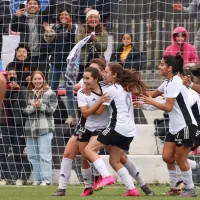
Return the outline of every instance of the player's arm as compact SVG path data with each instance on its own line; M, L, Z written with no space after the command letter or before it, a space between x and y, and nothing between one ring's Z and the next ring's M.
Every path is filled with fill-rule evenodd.
M189 76L185 76L182 78L183 84L187 87L189 87L195 91L200 94L200 85L197 84L192 82L191 79L191 77Z

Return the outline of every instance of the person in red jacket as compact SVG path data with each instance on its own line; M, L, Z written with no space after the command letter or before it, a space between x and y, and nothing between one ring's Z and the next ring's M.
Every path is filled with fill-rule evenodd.
M196 63L197 63L199 59L198 56L196 48L192 45L188 43L188 34L187 30L183 27L179 27L175 28L172 34L172 39L174 43L166 48L165 53L164 51L164 56L169 55L176 56L178 52L183 58L185 68L188 68L191 64Z

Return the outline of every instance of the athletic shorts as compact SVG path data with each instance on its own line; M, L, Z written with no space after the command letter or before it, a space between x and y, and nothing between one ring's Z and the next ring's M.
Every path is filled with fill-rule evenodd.
M185 127L185 128L181 130L176 134L167 133L165 140L165 142L175 142L178 147L182 146L189 147L193 147L193 144L197 145L196 144L195 139L196 141L197 137L196 134L198 133L197 130L197 126L193 124L191 124Z
M91 137L96 136L98 136L99 133L102 132L102 129L96 129L95 131L91 131L87 129L83 130L85 131L82 130L80 134L78 136L78 141L81 142L89 142Z
M134 137L126 137L120 134L114 130L110 128L108 128L104 129L101 133L100 132L97 138L98 141L107 146L107 145L111 145L116 146L124 150L124 151L128 151L129 149L130 143L132 142L133 138Z

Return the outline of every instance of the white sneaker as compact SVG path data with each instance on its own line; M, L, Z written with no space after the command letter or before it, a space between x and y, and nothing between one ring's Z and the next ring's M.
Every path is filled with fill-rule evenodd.
M23 181L19 179L16 180L16 185L18 186L22 186L23 185Z
M77 124L76 119L70 116L66 119L65 124L70 125L76 125Z
M36 181L35 180L32 184L32 186L36 186L40 185L40 182Z
M42 181L40 185L41 186L48 186L52 183L46 181Z
M6 185L6 182L3 178L1 181L0 179L0 184L1 186Z

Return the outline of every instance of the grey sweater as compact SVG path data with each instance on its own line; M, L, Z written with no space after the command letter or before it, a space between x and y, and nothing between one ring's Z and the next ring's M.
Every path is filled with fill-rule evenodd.
M31 104L31 102L35 101L37 98L33 91L27 100L27 106L23 111L24 113L27 117L25 125L25 130L26 136L30 136L34 137L38 136L52 132L54 132L54 119L53 114L56 109L57 105L57 98L55 92L50 89L50 88L42 94L42 103L40 107L36 109Z
M193 0L189 5L189 7L184 7L184 10L182 11L190 13L197 12L200 10L199 5L200 7L200 0Z

